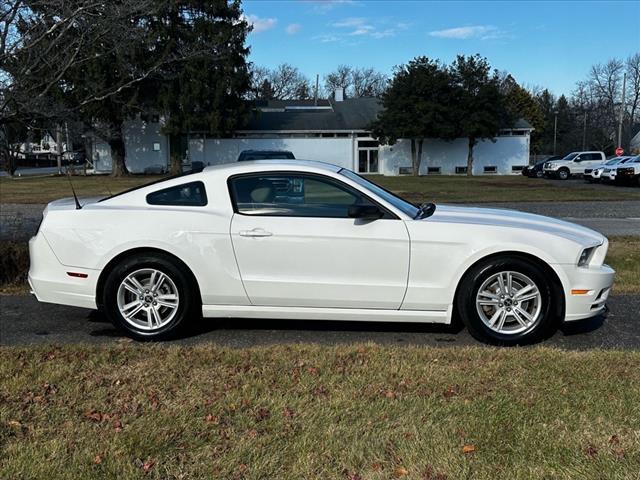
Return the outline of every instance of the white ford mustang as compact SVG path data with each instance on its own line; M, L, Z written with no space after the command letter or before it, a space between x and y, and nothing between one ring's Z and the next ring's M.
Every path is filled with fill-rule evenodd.
M277 160L239 163L206 168L201 172L175 177L109 197L84 201L80 210L72 198L53 202L46 207L38 233L30 241L31 264L28 281L39 301L103 310L116 326L136 339L165 339L173 336L190 321L203 317L314 319L450 323L460 317L476 339L504 345L539 341L561 322L588 318L603 312L615 272L603 263L608 247L607 239L593 230L555 219L508 210L425 205L419 208L346 169L318 162Z

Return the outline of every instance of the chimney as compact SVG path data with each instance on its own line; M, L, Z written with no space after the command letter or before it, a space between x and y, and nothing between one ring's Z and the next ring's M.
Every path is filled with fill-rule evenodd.
M334 101L337 102L342 102L344 99L344 88L342 87L337 87L334 93Z

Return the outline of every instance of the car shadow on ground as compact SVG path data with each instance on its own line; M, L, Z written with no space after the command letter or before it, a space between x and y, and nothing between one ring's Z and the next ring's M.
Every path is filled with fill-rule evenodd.
M296 331L319 332L349 332L411 334L458 335L465 329L461 321L455 321L449 325L426 323L387 322L345 321L309 320L255 319L243 318L205 319L201 318L193 322L191 327L182 333L176 340L194 339L216 331L261 332L289 332ZM602 327L607 315L603 314L589 319L563 323L555 334L567 337L586 334L596 331ZM97 337L109 337L118 338L124 336L99 311L91 311L87 317L88 321L101 327L92 330L89 335ZM456 341L454 336L450 342Z

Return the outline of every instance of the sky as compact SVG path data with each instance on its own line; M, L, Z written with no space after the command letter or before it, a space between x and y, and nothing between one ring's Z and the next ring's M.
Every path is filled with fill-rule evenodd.
M612 57L625 58L631 54L640 52L640 1L535 1L467 1L451 2L367 0L244 0L243 7L245 15L254 28L248 39L251 50L249 60L257 65L273 67L281 63L291 63L313 80L318 73L322 85L322 77L341 63L355 67L372 67L386 74L392 74L394 66L402 64L417 56L423 55L449 63L458 54L480 54L487 57L493 67L511 73L521 85L547 87L556 95L571 93L577 81L585 79L592 64L605 62Z

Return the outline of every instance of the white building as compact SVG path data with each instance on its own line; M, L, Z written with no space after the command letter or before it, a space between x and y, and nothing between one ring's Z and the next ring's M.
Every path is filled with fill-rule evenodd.
M269 101L257 102L251 118L245 128L236 132L232 138L211 138L204 134L193 133L183 140L182 154L187 162L200 161L207 165L235 162L242 150L287 150L293 152L296 158L329 162L363 173L394 175L411 173L411 159L410 140L401 140L391 146L382 146L373 138L367 128L376 117L381 108L379 101L373 98L341 99L337 94L338 100L300 101ZM519 120L514 127L504 129L494 142L489 140L480 142L474 149L474 174L508 174L517 173L528 164L531 127L525 120ZM134 173L163 169L167 171L169 162L169 141L160 131L160 123L137 121L128 122L125 130L127 166ZM421 174L466 174L468 140L463 139L447 142L435 139L428 139L424 142ZM108 145L96 143L93 149L94 162L98 170L111 168Z

